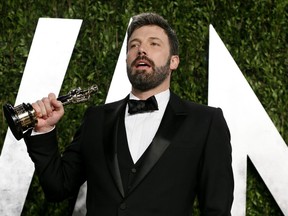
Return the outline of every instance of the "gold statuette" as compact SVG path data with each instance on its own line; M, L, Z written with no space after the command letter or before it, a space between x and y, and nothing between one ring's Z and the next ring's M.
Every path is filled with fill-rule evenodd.
M19 140L24 137L25 132L26 132L30 129L34 128L37 124L38 121L36 115L35 111L30 103L23 103L15 107L8 103L3 106L4 115L7 121L8 125L16 139ZM57 100L61 101L63 105L73 104L80 103L84 102L90 99L91 95L97 93L98 89L97 85L94 85L89 88L85 90L83 90L79 87L68 92L69 94L58 97Z

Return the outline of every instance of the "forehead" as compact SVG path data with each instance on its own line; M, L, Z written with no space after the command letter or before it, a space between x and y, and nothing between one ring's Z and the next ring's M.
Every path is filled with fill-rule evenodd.
M160 27L155 25L146 25L148 26L143 26L135 30L134 31L129 39L129 43L132 40L139 39L137 40L153 39L159 39L163 41L163 42L167 42L168 41L168 37L164 30Z

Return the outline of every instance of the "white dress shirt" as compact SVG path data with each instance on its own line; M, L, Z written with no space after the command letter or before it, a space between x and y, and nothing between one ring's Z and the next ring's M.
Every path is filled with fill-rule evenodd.
M134 163L136 163L148 147L152 141L158 129L163 116L165 111L170 97L170 92L168 88L167 90L156 95L155 95L158 105L158 110L150 112L143 113L133 114L132 115L128 113L128 104L125 112L125 122L126 134L130 153ZM130 92L130 99L134 99L139 100L139 99Z
M126 106L125 115L125 123L126 133L128 144L129 150L134 163L136 163L151 143L158 129L163 116L167 106L170 96L170 90L168 89L156 95L155 95L158 105L158 109L152 112L140 113L132 115L128 113L128 105ZM36 135L45 134L42 132L38 132L32 129L32 136ZM130 92L130 99L140 100L131 93ZM51 131L55 128L54 127Z

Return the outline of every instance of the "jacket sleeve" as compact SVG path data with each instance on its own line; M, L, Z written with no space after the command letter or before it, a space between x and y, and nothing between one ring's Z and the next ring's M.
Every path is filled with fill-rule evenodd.
M63 156L59 152L56 133L56 128L54 130L46 134L33 136L29 136L25 137L25 141L27 146L28 153L35 165L36 174L38 175L40 183L46 196L47 200L52 201L61 201L69 197L74 196L78 193L79 187L84 183L85 179L85 173L83 167L83 161L81 157L80 143L80 139L81 129L77 132L71 145L67 147Z
M216 216L224 215L222 216L232 215L230 213L233 200L234 181L232 167L232 150L230 142L230 133L222 112L219 108L215 110L211 120L208 134L205 148L203 152L200 173L198 197L201 213L201 214L206 216L211 215Z

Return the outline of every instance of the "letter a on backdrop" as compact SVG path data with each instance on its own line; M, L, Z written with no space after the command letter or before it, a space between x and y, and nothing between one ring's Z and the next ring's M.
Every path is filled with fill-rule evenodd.
M248 155L284 214L288 216L288 150L287 146L263 107L243 75L223 43L212 26L210 26L209 67L209 82L208 97L209 105L222 108L231 132L231 140L233 152L233 168L235 181L234 202L232 210L233 216L245 216L246 210L246 187L247 165L247 157Z
M128 79L127 73L126 70L126 51L127 31L124 39L121 49L116 66L114 72L113 76L106 99L105 103L108 103L116 101L121 99L128 95L128 94L131 90L131 85ZM86 214L87 213L86 209L86 205L87 183L85 182L80 188L78 196L73 213L73 216L81 216ZM132 20L131 18L128 25L129 26Z
M34 37L26 64L15 105L18 105L24 102L29 103L33 102L42 97L48 95L49 92L59 93L71 56L81 25L83 20L60 19L40 18L38 22ZM23 140L17 141L13 136L10 130L8 130L4 143L0 159L0 216L16 216L21 214L32 178L34 171L34 166L28 155L25 144Z

